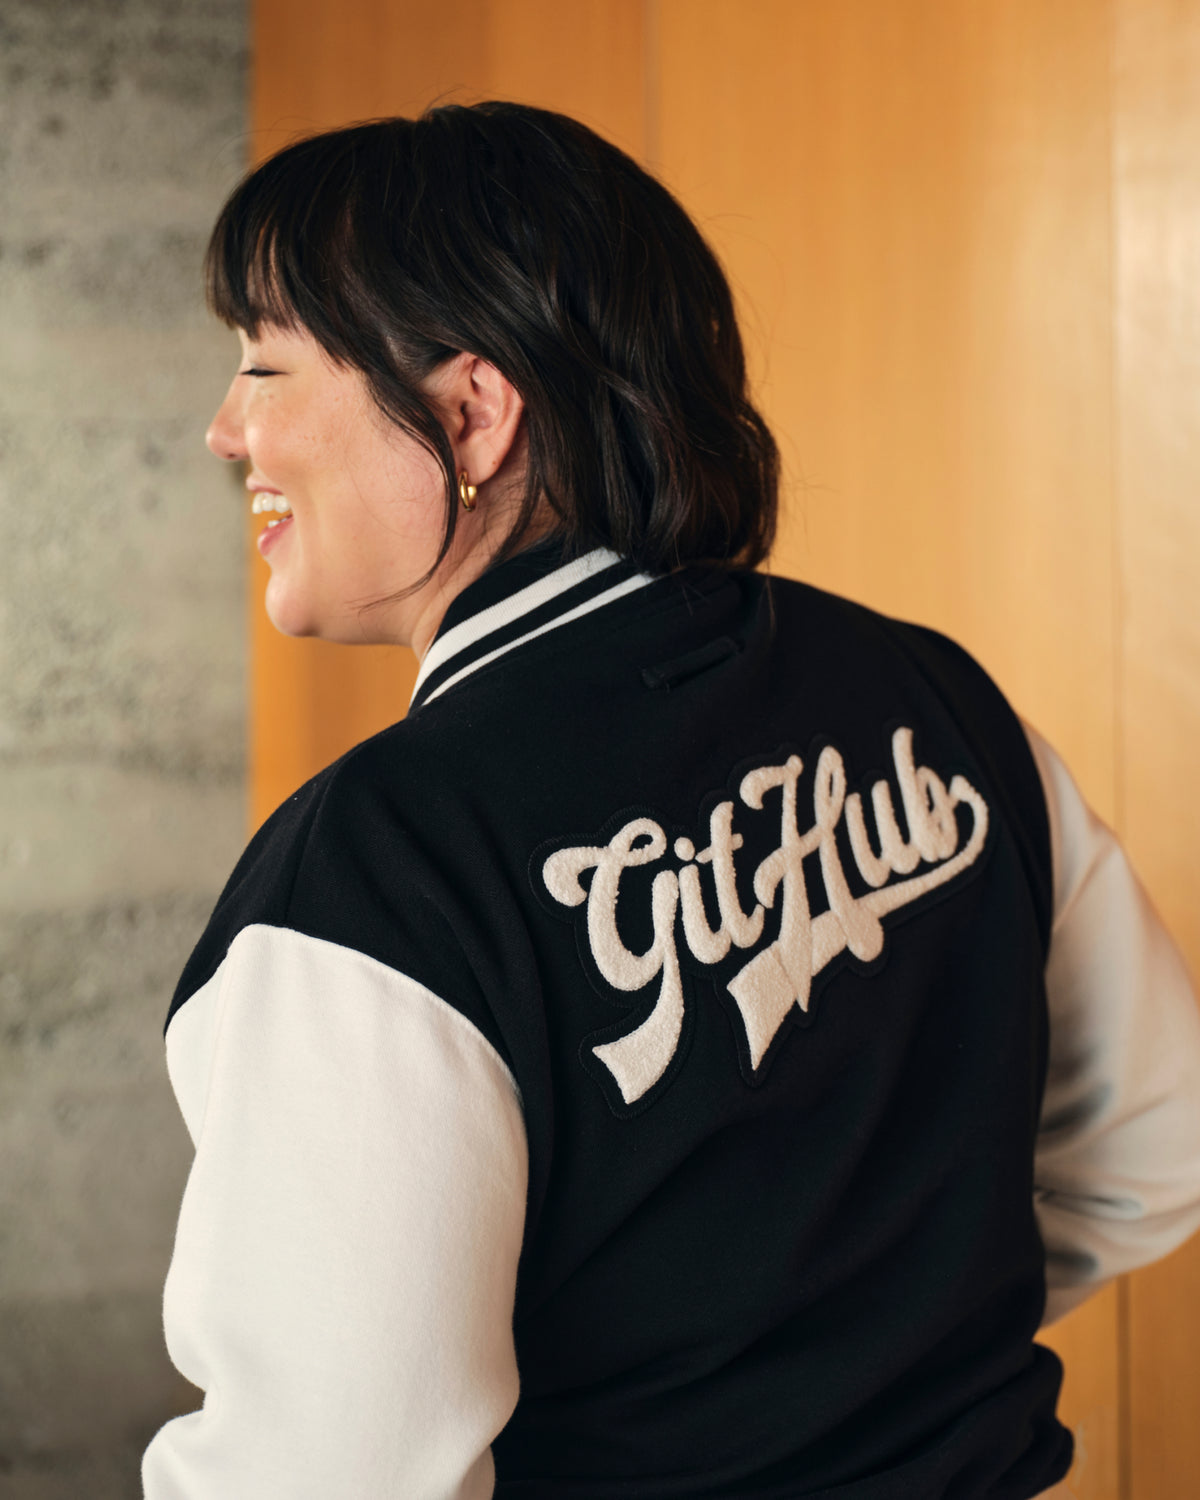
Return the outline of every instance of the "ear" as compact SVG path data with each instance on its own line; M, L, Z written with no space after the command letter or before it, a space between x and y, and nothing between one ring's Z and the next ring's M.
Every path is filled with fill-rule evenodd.
M503 471L511 471L519 457L519 438L525 403L511 382L494 366L479 356L465 351L444 362L425 383L438 408L449 437L458 471L466 471L470 483L480 488Z

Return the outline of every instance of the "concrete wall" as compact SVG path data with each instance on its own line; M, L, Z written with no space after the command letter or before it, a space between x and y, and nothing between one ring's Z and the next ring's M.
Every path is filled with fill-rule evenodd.
M245 145L246 0L0 0L0 1496L22 1500L126 1500L139 1494L139 1451L163 1419L194 1404L194 1393L173 1374L162 1345L159 1299L190 1150L165 1077L160 1029L178 970L241 846L243 830L243 492L201 444L206 422L232 372L237 343L203 312L198 263L217 206L240 171Z

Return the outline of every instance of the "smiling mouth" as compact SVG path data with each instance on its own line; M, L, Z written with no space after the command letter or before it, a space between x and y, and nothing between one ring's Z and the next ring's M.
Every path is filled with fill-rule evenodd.
M281 493L255 489L252 493L251 506L252 515L262 515L271 517L257 535L256 544L260 554L265 558L282 533L294 519L289 502Z
M284 496L280 495L260 492L254 495L251 506L252 515L263 514L277 512L283 517L291 514L291 506ZM271 521L268 525L273 525L278 523Z

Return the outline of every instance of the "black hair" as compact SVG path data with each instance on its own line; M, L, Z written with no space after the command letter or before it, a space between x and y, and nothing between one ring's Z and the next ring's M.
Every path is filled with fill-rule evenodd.
M250 172L228 199L215 225L204 263L209 305L222 320L254 337L262 324L306 329L335 363L360 370L379 409L439 459L446 478L445 527L436 569L452 542L458 517L457 477L447 434L419 385L440 363L463 350L494 364L524 398L528 441L527 484L498 557L513 552L548 506L568 557L604 544L653 574L695 563L755 565L765 559L775 532L779 459L773 436L748 398L744 355L728 283L712 251L670 192L619 149L570 117L510 102L434 107L417 119L379 119L300 139Z

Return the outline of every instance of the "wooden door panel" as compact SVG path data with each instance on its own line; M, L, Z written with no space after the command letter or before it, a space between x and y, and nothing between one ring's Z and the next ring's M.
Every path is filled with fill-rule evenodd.
M787 506L776 566L961 638L1064 753L1096 808L1120 828L1152 893L1195 965L1200 962L1200 841L1187 794L1200 731L1200 626L1195 602L1200 516L1194 494L1200 443L1200 0L743 0L458 0L256 0L253 154L261 156L298 130L420 109L434 98L514 97L578 115L662 171L722 254L740 299L754 376L785 453ZM1200 1490L1200 1360L1194 1310L1200 1302L1200 1250L1190 1250L1104 1294L1047 1335L1068 1363L1064 1411L1078 1435L1079 1457L1065 1492L1084 1500L1176 1500ZM262 616L263 565L255 557L252 590L252 798L256 821L321 764L402 712L416 665L408 652L284 641Z
M780 569L948 631L976 652L1018 704L1063 750L1096 806L1112 817L1114 778L1114 576L1111 453L1111 345L1107 109L1109 81L1106 10L1092 1L967 4L798 4L782 0L735 8L716 0L661 0L660 156L664 172L717 244L739 292L760 387L786 457L788 519L776 560Z
M738 292L765 410L785 449L788 514L776 562L781 570L943 629L974 649L1017 703L1059 746L1100 810L1115 815L1115 578L1111 419L1111 300L1108 10L1087 0L1049 8L1035 0L981 4L759 1L736 9L717 0L662 0L658 8L658 150L661 169L718 247ZM1080 1447L1070 1486L1079 1500L1118 1500L1119 1297L1115 1287L1049 1333L1068 1366L1062 1408Z
M1153 898L1179 939L1195 974L1200 971L1200 833L1193 791L1200 752L1200 155L1200 5L1169 0L1118 0L1114 53L1114 216L1117 240L1115 297L1119 539L1122 592L1120 828ZM1194 1241L1169 1260L1130 1279L1130 1494L1133 1500L1168 1500L1200 1493L1200 1242Z

